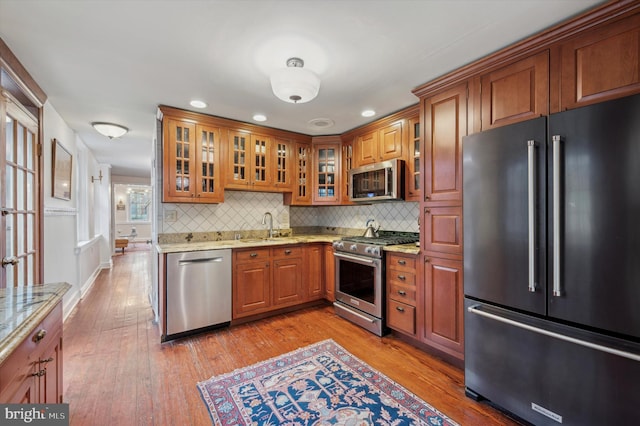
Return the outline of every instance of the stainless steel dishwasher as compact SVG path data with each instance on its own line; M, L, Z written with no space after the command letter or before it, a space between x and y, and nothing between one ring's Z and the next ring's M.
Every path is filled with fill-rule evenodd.
M184 333L219 325L228 325L231 320L232 277L231 273L232 263L232 251L228 249L197 251L167 254L166 299L166 312L167 334L164 340L175 338Z

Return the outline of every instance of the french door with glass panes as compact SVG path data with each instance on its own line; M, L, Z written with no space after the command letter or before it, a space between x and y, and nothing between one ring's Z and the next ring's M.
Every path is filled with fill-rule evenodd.
M39 182L39 157L41 150L38 138L38 120L20 107L14 99L9 100L3 96L0 99L0 119L2 119L2 131L1 136L4 149L0 155L0 178L2 183L0 187L2 243L0 245L0 255L2 259L2 267L0 273L0 288L26 286L40 283L39 252Z

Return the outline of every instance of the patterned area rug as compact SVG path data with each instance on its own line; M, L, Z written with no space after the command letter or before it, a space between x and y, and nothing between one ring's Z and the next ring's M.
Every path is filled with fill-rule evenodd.
M330 339L294 351L260 363L200 382L197 386L215 425L347 425L351 426L378 425L456 425L453 421L402 387L349 353Z

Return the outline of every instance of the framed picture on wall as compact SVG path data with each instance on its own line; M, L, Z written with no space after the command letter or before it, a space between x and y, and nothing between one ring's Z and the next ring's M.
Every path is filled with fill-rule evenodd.
M60 142L55 138L53 139L52 160L52 173L53 177L52 182L52 197L67 200L71 200L71 188L72 166L72 156L70 152L66 150Z

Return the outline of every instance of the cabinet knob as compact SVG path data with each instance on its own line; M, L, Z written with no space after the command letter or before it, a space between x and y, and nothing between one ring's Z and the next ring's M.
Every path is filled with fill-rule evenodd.
M38 342L45 338L47 332L45 329L41 329L33 336L32 340L37 343Z
M291 250L288 249L283 252L287 255L291 254Z
M256 253L252 253L251 252L250 257L254 258L258 256L258 254Z
M404 260L398 260L398 264L401 265L406 265L406 261Z
M430 259L426 257L425 256L424 262L427 263L431 260Z
M37 362L41 364L44 363L48 363L54 360L54 358L53 357L48 357L50 358L44 360L40 360Z
M398 307L397 305L396 310L400 312L404 312L406 310L403 307L399 306Z
M407 279L406 278L404 275L398 275L398 279L403 281Z
M402 290L398 290L398 294L402 296L406 296L406 291Z
M46 369L42 369L35 373L32 373L31 376L40 377L46 375Z

